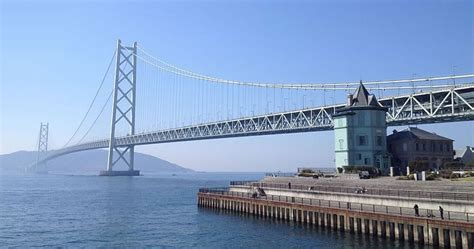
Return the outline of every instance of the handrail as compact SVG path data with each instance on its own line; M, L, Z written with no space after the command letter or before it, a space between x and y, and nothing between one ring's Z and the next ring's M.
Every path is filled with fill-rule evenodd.
M474 201L474 193L460 192L462 193L457 192L429 191L407 190L393 189L371 188L368 188L364 190L364 194L373 195L380 195L402 197L414 198L437 199L447 200L468 201ZM291 184L291 189L313 191L339 192L342 193L357 193L357 190L361 187L350 187L336 186L318 185ZM282 183L272 183L260 182L256 181L252 182L248 181L242 182L244 184L239 184L238 185L239 181L234 181L229 185L234 186L251 186L266 187L284 189L289 189L289 185Z

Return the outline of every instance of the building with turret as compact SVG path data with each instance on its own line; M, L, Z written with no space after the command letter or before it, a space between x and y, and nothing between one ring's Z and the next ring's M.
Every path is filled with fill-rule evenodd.
M386 148L386 115L387 109L379 104L375 96L369 93L361 82L356 91L348 96L346 107L339 110L333 115L335 140L335 163L337 168L341 168L345 166L372 166L376 167L384 174L388 174L391 163L391 158Z

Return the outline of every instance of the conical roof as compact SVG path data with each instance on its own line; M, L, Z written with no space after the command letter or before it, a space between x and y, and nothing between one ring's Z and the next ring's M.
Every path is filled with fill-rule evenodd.
M388 109L380 105L375 95L369 93L368 91L363 84L361 80L360 83L356 90L355 90L354 94L350 95L349 104L345 107L338 110L337 113L343 115L344 113L348 113L352 110L369 109L376 110L380 110L387 111Z
M362 81L360 81L360 83L353 95L353 102L352 106L365 106L369 105L370 102L374 102L373 101L369 101L370 94L371 95L362 83ZM375 96L374 95L371 99L375 98Z
M380 107L375 95L369 93L368 91L363 84L361 80L360 83L358 87L354 93L353 96L352 106L371 106Z

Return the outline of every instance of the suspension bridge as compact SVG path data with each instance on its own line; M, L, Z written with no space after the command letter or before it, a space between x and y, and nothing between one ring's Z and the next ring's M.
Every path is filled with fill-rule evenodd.
M387 108L386 121L389 126L463 121L474 120L474 74L454 75L447 76L361 82L323 83L301 83L257 82L229 80L196 73L173 65L153 56L135 43L131 46L125 46L119 41L97 90L81 121L72 135L62 147L48 151L48 125L41 124L38 146L38 160L28 168L36 169L48 161L63 155L80 151L104 148L108 149L107 169L102 173L106 175L122 174L133 175L140 174L134 168L134 146L140 145L223 138L277 134L321 131L333 129L333 115L344 106L345 95L351 93L361 84L376 95L380 106ZM124 171L113 170L119 162L126 165L128 169ZM107 82L113 82L112 89L105 87Z

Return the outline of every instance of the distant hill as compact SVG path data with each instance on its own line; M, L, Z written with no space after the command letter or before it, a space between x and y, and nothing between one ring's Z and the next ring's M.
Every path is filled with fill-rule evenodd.
M55 172L77 174L98 174L99 171L106 169L107 159L107 150L92 150L69 154L52 160L47 165L48 171ZM143 173L178 173L191 172L194 171L183 167L161 159L153 156L135 152L135 169L139 170ZM24 172L26 166L29 165L36 160L37 152L27 151L19 151L10 154L0 155L0 172ZM123 163L113 167L118 170L123 170L127 169Z

